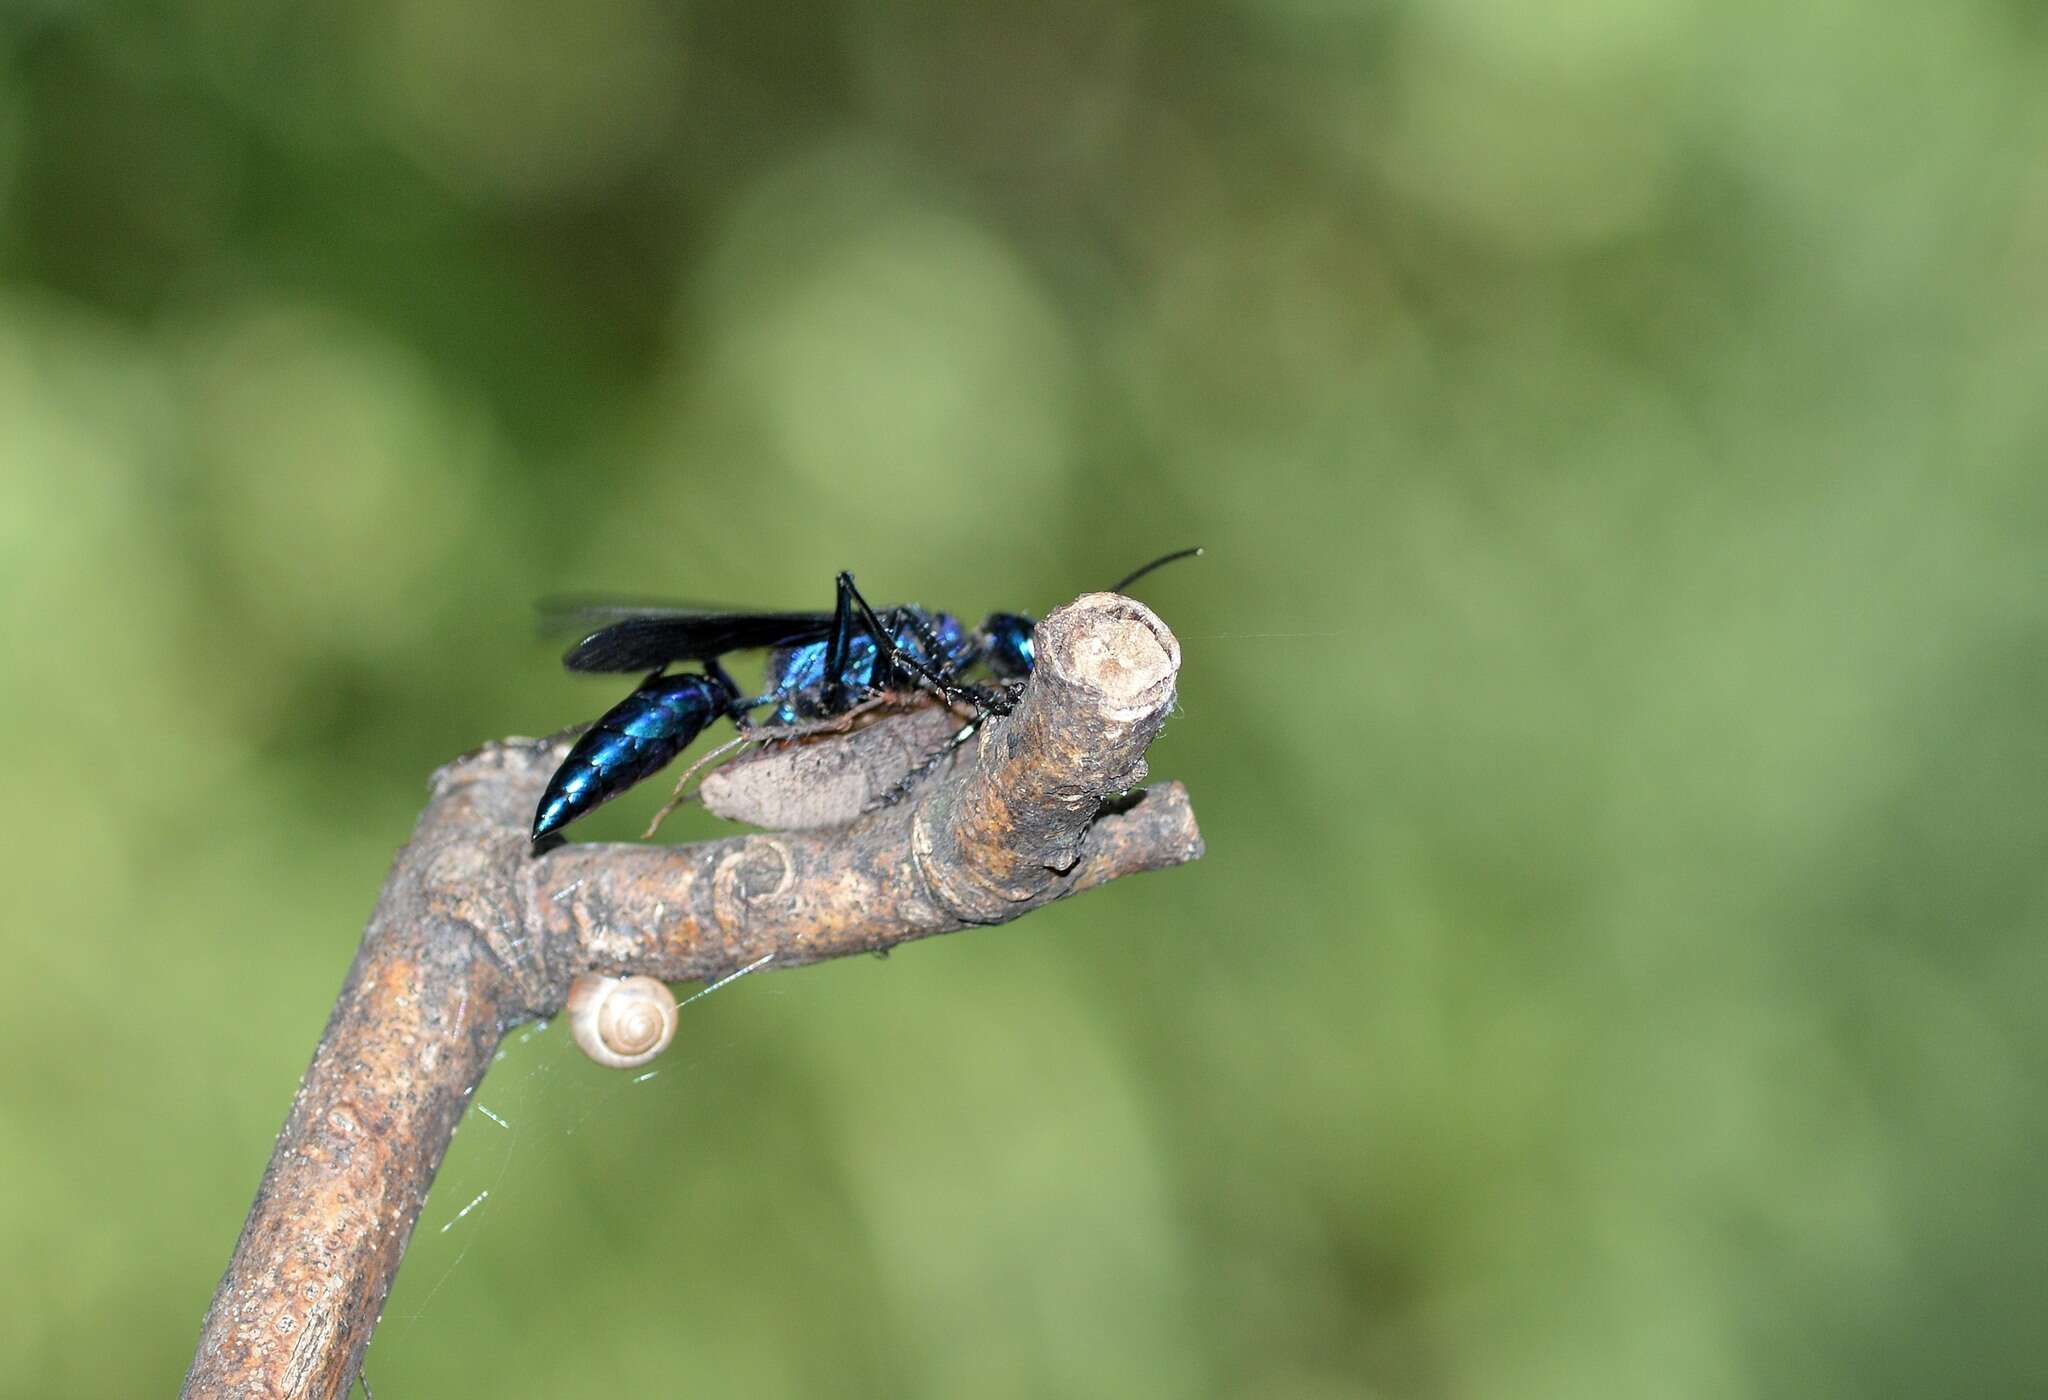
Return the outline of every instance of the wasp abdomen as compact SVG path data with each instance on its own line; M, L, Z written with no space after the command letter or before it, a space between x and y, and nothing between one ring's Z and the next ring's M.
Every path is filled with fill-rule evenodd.
M539 840L622 792L667 763L729 708L731 697L719 682L707 676L687 674L653 676L597 720L576 742L550 780L535 814L532 839Z

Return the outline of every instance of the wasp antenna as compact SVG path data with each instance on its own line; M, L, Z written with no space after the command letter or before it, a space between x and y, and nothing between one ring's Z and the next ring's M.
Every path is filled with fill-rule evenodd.
M1166 554L1145 564L1116 583L1108 591L1114 593L1122 593L1131 584L1153 571L1169 563L1182 559L1201 555L1204 551L1202 547L1190 547Z

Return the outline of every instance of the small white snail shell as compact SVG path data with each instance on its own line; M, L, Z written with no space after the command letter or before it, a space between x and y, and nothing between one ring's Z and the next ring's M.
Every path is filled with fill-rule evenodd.
M614 977L587 973L573 979L566 1008L572 1037L579 1048L596 1063L615 1068L633 1068L650 1062L668 1046L676 1030L678 1014L677 1000L666 985L651 976Z

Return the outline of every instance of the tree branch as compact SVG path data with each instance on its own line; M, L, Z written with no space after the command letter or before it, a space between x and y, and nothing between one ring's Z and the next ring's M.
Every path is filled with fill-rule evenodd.
M757 834L686 846L570 845L535 855L525 837L533 808L566 743L515 739L489 745L439 770L414 837L398 854L212 1303L182 1395L197 1397L340 1397L352 1383L427 1193L463 1110L508 1030L562 1009L573 977L590 971L647 973L666 981L709 978L772 954L777 970L1011 918L1118 877L1195 860L1203 848L1184 789L1168 783L1110 811L1105 804L1144 779L1144 751L1171 710L1180 649L1151 611L1119 594L1089 594L1046 618L1036 633L1037 667L1013 715L983 727L971 762L913 797L838 830Z

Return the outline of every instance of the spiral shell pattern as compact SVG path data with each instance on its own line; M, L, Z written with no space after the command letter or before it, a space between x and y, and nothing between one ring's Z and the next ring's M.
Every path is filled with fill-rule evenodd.
M566 1008L573 1040L587 1056L598 1063L613 1068L632 1068L644 1065L660 1054L672 1041L678 1021L677 1000L665 984L649 976L615 977L584 973L573 980Z

